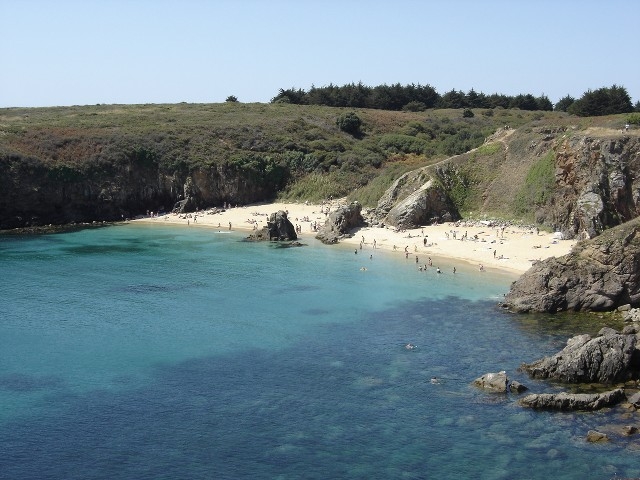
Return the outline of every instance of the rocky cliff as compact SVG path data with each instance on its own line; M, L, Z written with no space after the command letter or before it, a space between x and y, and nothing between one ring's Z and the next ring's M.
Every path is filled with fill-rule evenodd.
M608 230L595 238L579 242L569 255L557 258L552 258L536 263L512 285L504 300L504 306L518 312L597 311L607 311L626 304L636 307L640 305L640 217L619 226Z
M529 215L535 223L562 232L566 238L589 238L597 235L606 229L633 219L640 214L640 170L640 139L637 132L630 133L607 129L576 130L566 126L520 129L501 129L487 138L484 145L467 153L404 174L382 195L375 212L378 221L401 228L414 227L437 221L457 220L464 209L473 210L475 215L486 213L503 216ZM544 172L545 162L550 162L548 179Z
M1 159L0 164L0 229L104 220L118 220L151 211L171 211L176 202L190 198L185 211L211 206L220 206L225 202L236 204L245 204L270 199L281 185L274 185L232 167L221 165L186 170L182 168L170 169L160 166L156 161L141 161L134 157L125 158L120 162L103 163L99 162L78 167L52 166L42 159L16 157Z

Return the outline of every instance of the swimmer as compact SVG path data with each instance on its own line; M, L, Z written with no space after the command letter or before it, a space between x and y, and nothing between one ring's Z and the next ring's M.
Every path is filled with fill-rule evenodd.
M436 271L438 274L442 273L439 267L438 266Z
M360 271L367 271L367 268L363 266L363 267L360 268Z
M410 350L412 350L416 348L416 346L410 343L409 343L405 345L405 349Z
M440 382L438 378L434 376L434 377L431 378L431 383L434 384L439 384Z

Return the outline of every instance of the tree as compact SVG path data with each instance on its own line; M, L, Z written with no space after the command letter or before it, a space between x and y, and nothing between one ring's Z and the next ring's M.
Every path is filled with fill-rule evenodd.
M227 97L225 101L227 102L231 102L233 103L238 102L237 96L231 95Z
M568 108L568 112L580 116L598 116L623 113L629 113L633 111L633 107L629 95L624 87L619 87L614 84L611 88L602 87L594 91L590 90L584 93L582 97L576 101Z
M360 129L362 122L355 112L349 112L339 116L336 121L338 128L343 131L352 135L360 134Z
M567 111L571 105L575 102L575 98L574 98L567 94L567 95L559 100L555 105L554 110L557 111L567 112Z

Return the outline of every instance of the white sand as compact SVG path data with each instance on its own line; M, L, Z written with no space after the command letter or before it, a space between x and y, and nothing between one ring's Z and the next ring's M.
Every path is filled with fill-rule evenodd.
M374 250L374 240L376 249L404 258L406 249L411 260L418 256L420 265L428 264L428 257L432 257L434 268L438 259L449 258L469 262L479 268L496 268L518 274L524 273L535 261L569 253L576 241L555 239L553 234L507 226L502 232L499 228L461 223L457 226L452 223L429 226L398 232L391 228L366 227L355 230L352 238L340 240L344 244L350 244L359 250L363 238L362 250L371 255ZM325 223L327 209L334 210L338 202L331 204L266 203L233 208L214 214L204 211L188 216L171 214L140 218L137 222L160 224L175 224L193 227L213 228L228 231L230 221L232 230L252 231L255 225L259 229L265 226L269 215L280 210L287 211L289 220L302 228L301 240L315 236L312 226L314 221L320 226ZM466 240L462 239L466 232ZM455 231L456 239L452 238Z

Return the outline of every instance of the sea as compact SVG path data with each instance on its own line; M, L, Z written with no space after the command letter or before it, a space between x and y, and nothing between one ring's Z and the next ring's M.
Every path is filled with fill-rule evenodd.
M489 372L503 371L535 392L559 391L561 387L527 378L517 367L562 349L569 337L580 332L581 324L559 321L557 317L509 314L496 306L515 277L501 272L479 272L476 266L433 257L433 267L420 271L413 256L345 246L325 246L311 238L302 238L303 246L284 248L275 244L246 242L242 233L199 227L147 225L136 222L53 234L0 236L0 479L552 479L603 479L640 477L639 440L616 435L618 425L638 420L612 409L593 413L543 412L520 407L517 394L491 394L473 387L473 380ZM612 441L596 444L585 441L589 429L608 432Z

